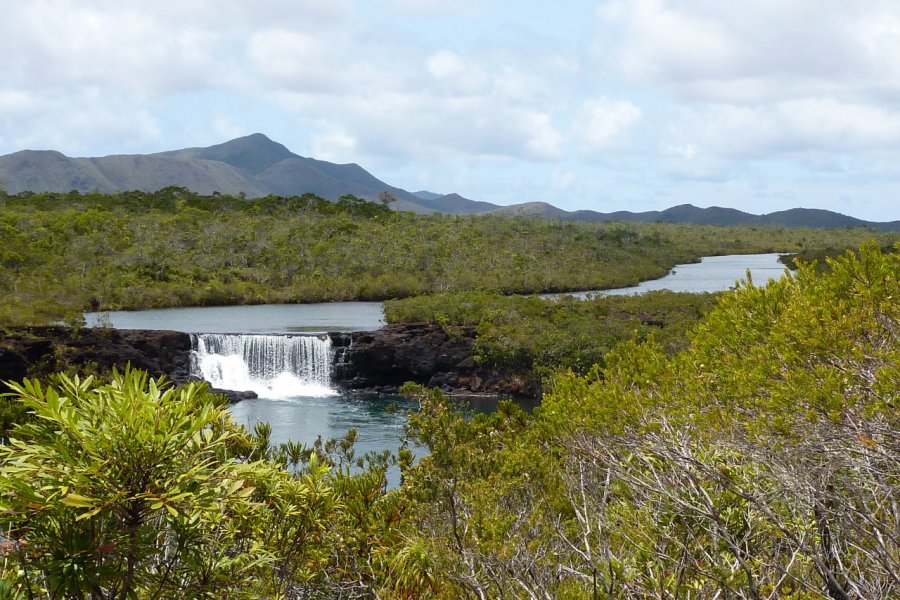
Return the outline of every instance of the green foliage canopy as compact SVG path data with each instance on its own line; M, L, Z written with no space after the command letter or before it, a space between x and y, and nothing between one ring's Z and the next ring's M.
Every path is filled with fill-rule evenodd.
M24 324L63 320L77 322L83 309L107 310L181 306L399 298L431 293L477 290L528 293L626 286L665 274L672 266L713 254L790 251L822 246L848 247L876 234L887 244L893 237L865 230L787 230L779 228L724 228L660 224L576 223L523 217L415 215L349 196L332 203L311 195L248 200L226 196L202 196L172 186L152 193L86 194L26 193L0 198L0 292L5 300L0 309L0 324Z

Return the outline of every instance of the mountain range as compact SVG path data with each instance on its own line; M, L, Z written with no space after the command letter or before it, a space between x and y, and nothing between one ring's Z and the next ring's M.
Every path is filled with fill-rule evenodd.
M101 157L69 157L57 151L24 150L0 157L0 182L10 194L24 191L43 192L144 190L152 191L168 186L181 186L200 194L243 194L251 198L272 194L284 196L312 193L333 200L347 193L374 201L380 192L389 191L396 195L395 209L420 213L537 215L548 218L578 221L614 221L662 222L725 225L763 225L797 227L828 227L867 226L884 230L900 230L900 221L876 223L825 210L798 208L761 215L720 207L700 208L687 204L660 211L602 213L588 210L566 211L544 202L529 202L506 206L468 199L454 193L442 194L426 191L409 192L380 180L357 164L337 164L294 154L283 145L257 133L212 146L175 150L152 154L116 155Z

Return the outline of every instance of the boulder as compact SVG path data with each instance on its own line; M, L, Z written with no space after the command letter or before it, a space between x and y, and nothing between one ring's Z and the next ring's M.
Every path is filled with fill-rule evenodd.
M212 393L224 396L229 400L229 403L233 404L245 400L258 398L258 394L252 390L242 391L229 390L211 387L209 391Z

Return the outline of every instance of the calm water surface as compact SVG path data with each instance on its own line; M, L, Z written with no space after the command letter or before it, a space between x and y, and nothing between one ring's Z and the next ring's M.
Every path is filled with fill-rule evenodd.
M113 327L121 329L163 329L195 333L321 333L331 331L371 331L384 326L382 302L333 302L308 304L204 307L84 313L88 326L95 326L107 320ZM760 284L783 275L785 266L778 262L779 254L704 256L700 263L677 265L666 277L643 282L635 286L611 290L575 292L567 294L582 298L598 295L637 294L655 290L667 289L680 292L718 292L730 289L750 271L753 281ZM554 297L560 294L548 294L544 297Z
M761 285L772 279L779 279L784 273L786 266L778 262L780 254L760 254L758 255L734 255L703 257L699 263L678 265L667 275L659 279L646 281L631 287L610 290L578 292L567 294L580 298L585 298L596 295L630 295L666 289L677 292L689 292L693 293L725 291L733 287L737 281L746 279L748 270L754 283Z
M247 400L231 406L230 410L236 421L252 430L257 421L269 422L272 427L271 441L276 444L292 439L311 445L319 434L325 439L343 436L351 427L358 430L357 457L369 451L395 450L400 446L405 420L404 409L413 408L408 402L392 397L356 399L331 392L327 395L294 395L282 392L280 397ZM330 331L374 330L383 326L383 305L378 302L346 302L336 303L186 308L85 314L88 325L93 326L106 321L116 328L133 329L164 329L196 333L318 333ZM677 265L667 277L626 288L596 292L581 292L571 294L583 298L598 294L633 294L662 289L691 292L718 292L731 288L750 271L754 282L760 284L783 275L785 267L778 262L778 254L706 257L698 264ZM469 399L468 404L473 410L492 411L496 404L496 399ZM397 485L400 474L394 469L388 474L391 485ZM399 404L401 410L391 413L384 408L391 403Z
M172 330L190 333L322 333L332 331L368 331L384 327L382 302L333 302L328 303L201 307L159 309L135 311L117 311L85 314L87 325L93 327L108 319L112 326L119 329L131 329Z
M237 423L252 431L257 422L268 422L272 428L271 439L273 446L291 439L311 446L319 435L324 439L343 437L349 429L354 428L358 431L358 440L354 448L357 457L361 457L368 452L397 451L402 442L405 422L405 411L412 409L414 405L410 401L394 397L380 397L356 399L336 395L323 397L298 396L290 398L245 400L231 406L229 410ZM393 467L388 470L388 481L391 486L399 486L399 468ZM414 453L420 456L425 453L424 449L414 449ZM390 403L398 408L394 411L385 410Z

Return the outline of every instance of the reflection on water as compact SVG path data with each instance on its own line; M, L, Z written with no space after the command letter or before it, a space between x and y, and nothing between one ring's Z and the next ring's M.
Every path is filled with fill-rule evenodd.
M394 397L351 398L339 395L323 397L299 396L290 398L274 399L261 398L242 401L233 405L229 409L235 421L251 430L257 421L269 422L272 427L272 439L274 443L281 443L291 439L311 445L319 434L325 439L343 436L351 428L356 428L359 432L357 455L370 451L398 448L402 440L406 411L414 406L410 401ZM395 411L389 411L385 408L392 403L399 408Z
M407 411L415 408L416 404L403 398L383 396L367 398L351 398L338 395L325 397L298 396L289 398L271 399L261 398L242 401L229 407L229 411L236 422L252 431L257 422L268 422L272 428L271 439L273 446L293 439L311 447L318 435L325 439L343 437L349 429L354 428L358 431L357 443L354 448L357 458L368 452L397 451L403 440ZM393 486L399 485L399 470L395 467L388 472L389 483ZM419 457L424 453L424 449L413 450ZM397 410L386 410L392 403Z
M228 407L235 422L252 432L256 422L267 422L272 426L271 441L273 447L292 439L310 447L320 435L324 440L343 437L351 427L357 430L358 436L354 451L358 458L369 452L379 453L388 450L396 454L404 440L404 430L407 412L417 409L417 403L408 399L396 396L351 397L337 395L326 397L299 396L288 398L261 398L241 401ZM463 411L473 413L489 413L496 410L500 398L480 395L453 396ZM389 486L393 488L399 485L399 467L391 467L387 474ZM538 399L521 399L516 402L530 413L539 403ZM428 455L425 447L410 446L417 458Z

